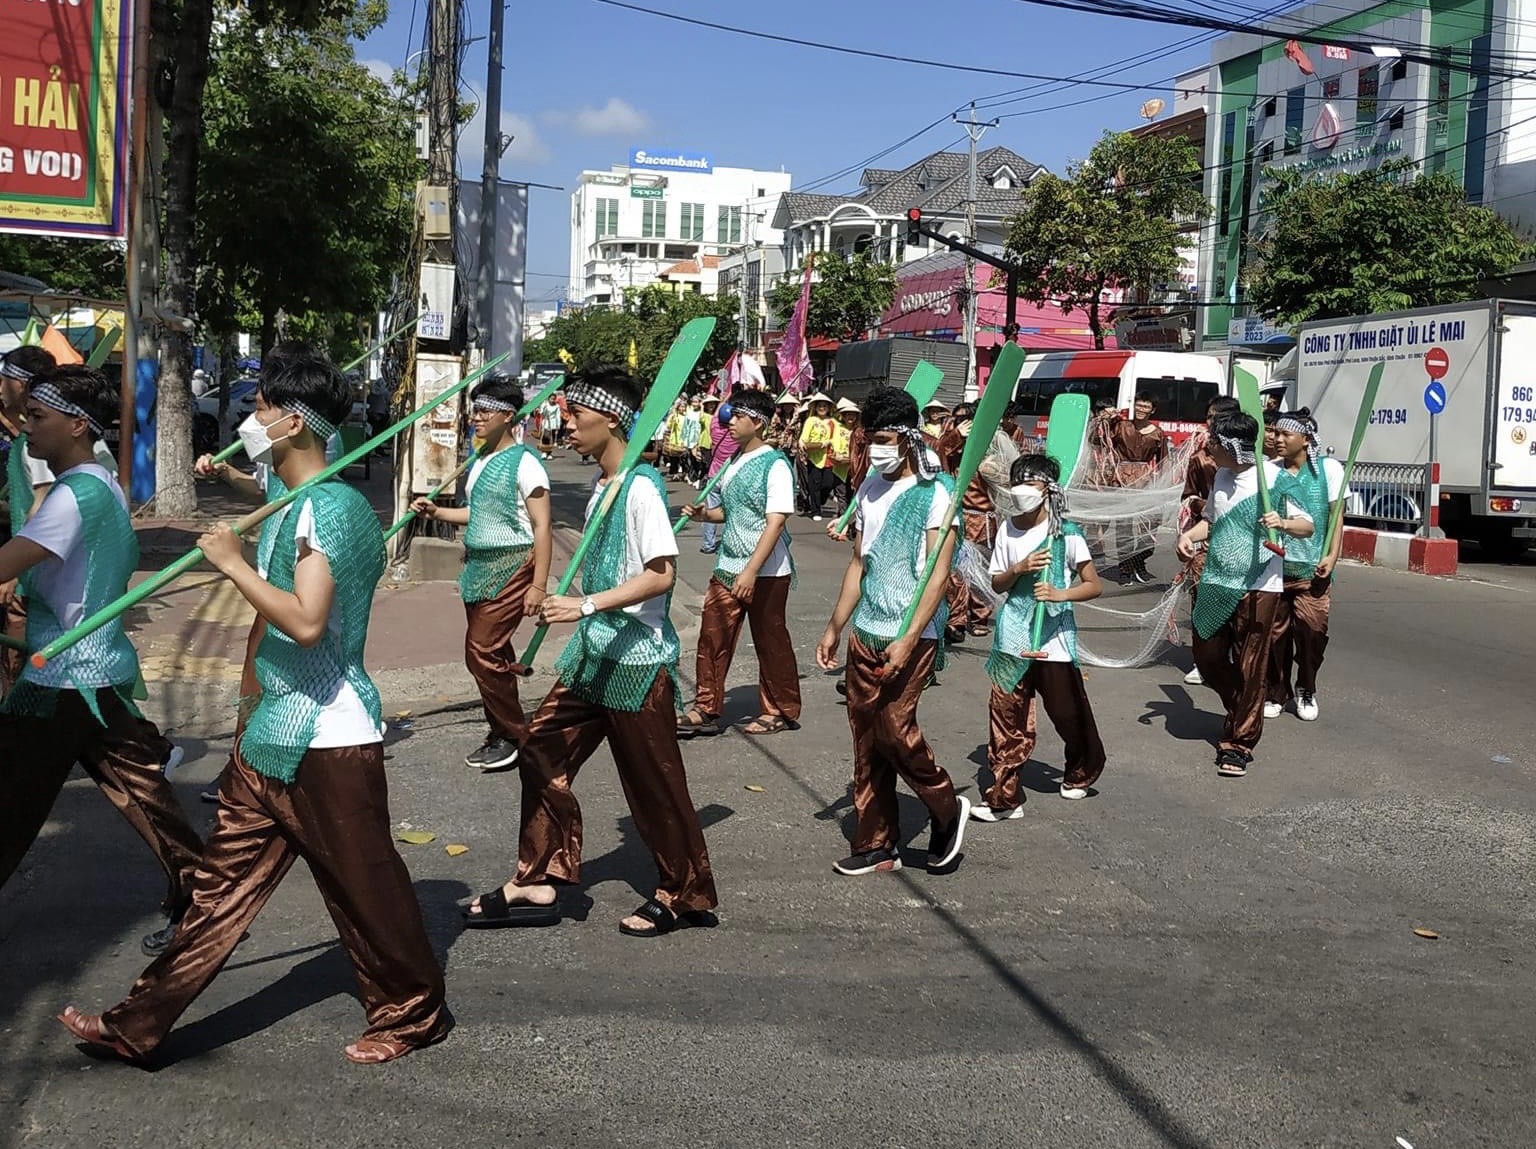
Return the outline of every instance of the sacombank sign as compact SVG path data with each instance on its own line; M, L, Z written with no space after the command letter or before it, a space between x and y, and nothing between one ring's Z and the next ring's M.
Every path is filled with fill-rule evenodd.
M635 167L703 173L708 175L712 170L712 164L707 154L686 152L657 152L637 147L630 153L630 166Z

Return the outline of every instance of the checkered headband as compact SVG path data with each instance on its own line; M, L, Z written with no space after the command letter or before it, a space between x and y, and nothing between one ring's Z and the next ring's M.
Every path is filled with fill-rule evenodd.
M585 381L577 381L564 385L563 390L568 403L587 408L617 419L626 437L632 433L638 412L620 397Z
M61 413L74 417L84 418L95 435L100 437L105 434L103 426L83 408L67 399L61 391L50 382L30 388L30 398Z

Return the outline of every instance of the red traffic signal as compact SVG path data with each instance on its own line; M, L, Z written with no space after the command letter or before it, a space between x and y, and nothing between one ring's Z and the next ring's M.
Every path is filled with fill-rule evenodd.
M924 241L921 230L922 210L916 207L907 209L907 225L906 244L911 245L921 245Z

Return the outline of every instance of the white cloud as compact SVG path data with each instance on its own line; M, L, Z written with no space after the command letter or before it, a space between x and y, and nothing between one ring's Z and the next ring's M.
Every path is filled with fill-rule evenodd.
M363 59L359 61L366 70L386 84L393 84L395 65L380 59Z
M538 165L551 159L550 149L541 136L532 118L503 108L501 116L501 132L513 139L501 156L502 164ZM459 128L459 155L463 174L472 178L477 177L483 161L485 124L482 91L474 89L471 96L476 102L476 111L471 119Z
M544 112L542 117L547 124L566 127L583 136L601 136L628 137L645 130L650 126L649 117L621 98L611 96L601 108L554 109Z

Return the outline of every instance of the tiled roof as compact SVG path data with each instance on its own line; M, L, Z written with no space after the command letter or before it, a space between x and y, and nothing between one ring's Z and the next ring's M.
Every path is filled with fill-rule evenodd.
M822 217L843 204L861 204L879 215L902 216L908 208L917 207L934 214L958 214L964 210L967 184L968 154L959 152L938 152L922 158L902 170L866 169L863 177L864 191L844 197L790 191L781 195L772 226L783 229L801 221ZM1021 184L1028 182L1042 168L1004 146L985 149L977 155L978 186L977 209L982 218L1005 218L1018 206ZM990 187L992 177L1006 165L1019 180L1010 190Z
M673 264L659 273L659 277L666 277L674 275L697 275L701 274L700 260L689 259ZM715 270L719 268L720 258L714 255L703 255L702 260L703 268L707 270Z

